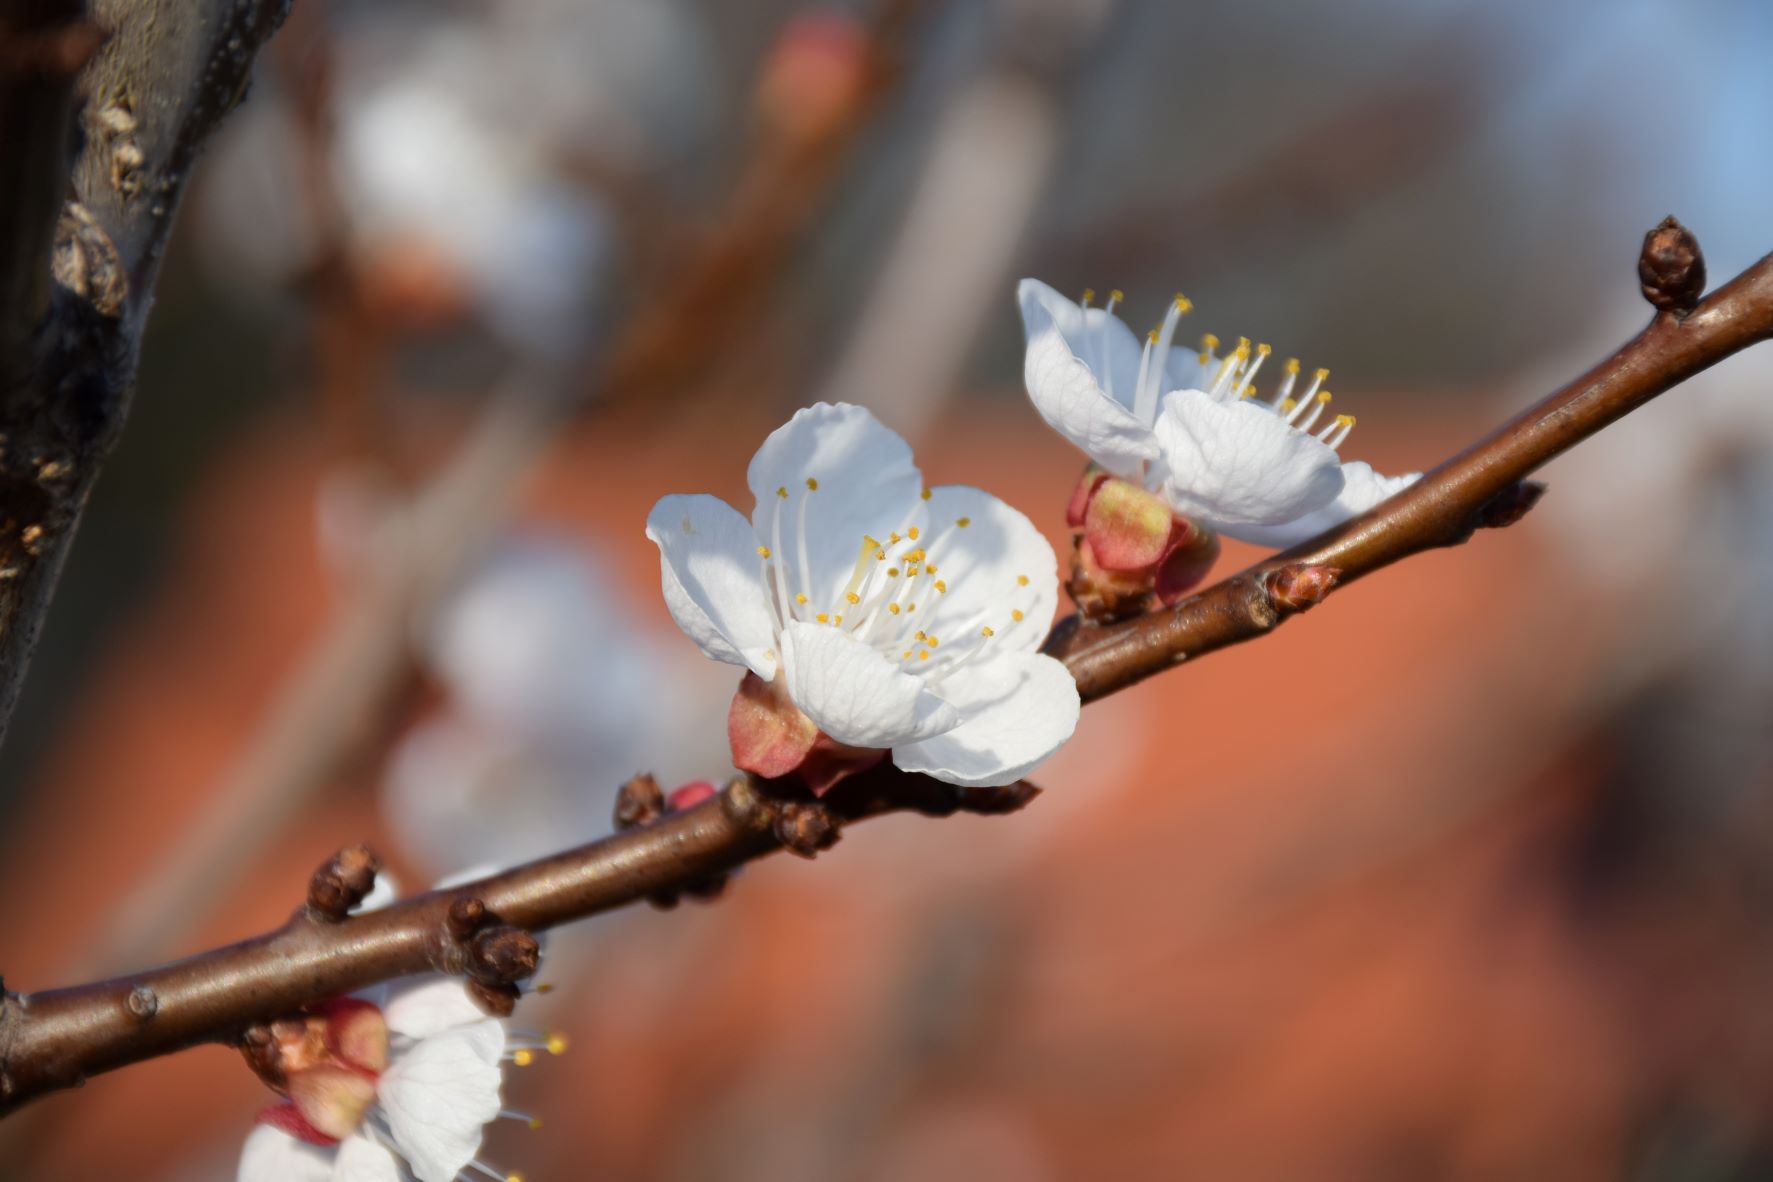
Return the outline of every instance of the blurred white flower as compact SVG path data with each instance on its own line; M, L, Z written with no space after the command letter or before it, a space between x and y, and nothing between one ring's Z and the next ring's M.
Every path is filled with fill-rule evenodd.
M1018 290L1027 341L1025 380L1032 401L1045 420L1109 472L1159 492L1175 512L1228 536L1278 548L1295 544L1368 509L1420 476L1382 477L1363 463L1343 466L1336 452L1355 426L1353 416L1337 415L1318 429L1332 396L1322 387L1329 371L1318 369L1295 398L1301 367L1290 359L1272 399L1257 398L1254 382L1271 349L1242 340L1227 357L1217 356L1217 338L1206 337L1199 352L1173 347L1177 324L1191 305L1178 295L1143 347L1114 312L1119 292L1102 309L1071 301L1038 280L1027 279Z

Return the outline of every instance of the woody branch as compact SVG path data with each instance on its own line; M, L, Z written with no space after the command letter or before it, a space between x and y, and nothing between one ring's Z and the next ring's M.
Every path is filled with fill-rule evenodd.
M644 777L625 788L616 835L467 884L414 897L379 911L347 916L373 876L373 859L349 850L318 872L306 905L278 930L168 966L104 982L30 995L0 994L0 1114L93 1074L207 1042L253 1046L263 1022L317 1001L399 976L435 971L466 975L485 1005L506 1009L536 964L535 947L524 935L646 899L667 904L683 893L705 893L734 868L782 849L808 858L836 842L843 824L892 811L997 813L1017 810L1037 793L1026 783L988 790L958 788L885 766L845 782L821 803L776 793L768 783L740 779L702 803L668 813L656 786ZM1462 543L1478 528L1511 524L1536 500L1540 487L1522 482L1536 468L1650 399L1773 333L1773 255L1700 302L1704 267L1692 235L1670 219L1647 235L1639 265L1645 293L1658 312L1644 330L1595 367L1432 471L1411 488L1351 522L1152 615L1104 628L1063 621L1047 644L1076 677L1086 701L1106 697L1186 658L1267 634L1282 620L1315 604L1337 587L1423 550Z

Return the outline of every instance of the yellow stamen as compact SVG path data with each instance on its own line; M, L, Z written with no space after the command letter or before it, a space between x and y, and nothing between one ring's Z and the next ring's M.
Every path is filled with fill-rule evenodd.
M937 580L934 585L938 593L946 594L948 588L946 582L942 580Z
M915 639L922 641L928 640L925 632L921 630L915 633Z
M900 573L900 569L897 567L889 567L887 573L889 577L898 577Z
M927 573L932 575L937 573L937 567L932 563L924 563L924 569Z
M1300 372L1301 366L1299 359L1295 358L1290 358L1285 362L1284 371L1288 376L1295 376Z
M803 606L807 604L809 598L803 593L797 593L795 599L797 604Z
M906 609L908 613L915 611L916 607L916 603L908 603Z
M1313 378L1320 383L1326 380L1331 372L1326 368L1319 368L1314 371Z
M557 1056L563 1054L569 1045L568 1039L563 1034L555 1033L549 1033L546 1039L546 1047L550 1054Z
M920 651L918 655L920 660L927 660L930 656L930 652L926 649Z
M778 498L785 499L789 496L785 486L779 486L776 491Z
M814 617L818 623L824 624L830 622L830 618L828 613L819 613Z
M1147 331L1147 344L1156 345L1159 337L1159 329L1155 327Z
M1338 425L1352 428L1356 422L1355 416L1344 414L1339 414L1335 420Z
M885 552L879 541L866 534L862 540L857 559L853 568L851 577L846 587L845 594L849 603L855 604L860 602L858 592L865 575L867 563Z
M805 482L809 491L817 491L819 485L817 479L812 477L808 477Z
M921 491L921 499L926 501L930 499L932 494L931 490L926 487Z
M995 634L993 629L988 626L984 626L982 629L981 635L986 638L990 638Z
M890 614L897 615L901 613L901 607L896 603L892 603L888 605L888 610Z
M771 551L769 547L760 545L757 549L757 554L762 558L768 560L771 556Z
M970 517L959 517L956 522L957 527L962 528L967 528L970 524Z
M1316 396L1316 400L1320 403L1327 404L1333 399L1331 393L1327 390L1323 390Z
M1123 290L1117 288L1112 290L1109 295L1109 301L1111 304L1124 302L1125 298Z
M1096 294L1094 288L1085 288L1081 296L1081 303L1087 305L1094 300Z
M1179 314L1185 314L1192 310L1193 305L1191 300L1181 293L1177 293L1174 297L1173 302L1175 307Z
M1291 398L1285 398L1279 405L1280 412L1285 413L1290 412L1296 408L1297 404L1296 400Z
M1014 609L1011 613L1012 619L1019 622L1024 618L1024 613L1019 609Z
M1025 586L1030 582L1029 577L1025 575L1017 575L1017 581L1018 585Z
M860 596L854 592L846 592L846 601L852 605L860 604Z
M919 538L919 531L918 527L913 526L908 528L907 535L910 540L915 541ZM921 550L918 555L921 557Z
M529 1067L535 1058L533 1052L527 1049L521 1049L513 1053L512 1061L516 1067Z
M939 640L936 636L932 635L928 637L928 643L932 649L939 646Z
M894 532L889 535L889 544L898 544L902 539L901 535L896 532Z
M539 1131L543 1126L543 1122L541 1118L537 1117L532 1117L527 1121L528 1127L531 1131Z
M1271 345L1265 343L1257 344L1256 351L1258 356L1266 358L1272 353L1272 349Z

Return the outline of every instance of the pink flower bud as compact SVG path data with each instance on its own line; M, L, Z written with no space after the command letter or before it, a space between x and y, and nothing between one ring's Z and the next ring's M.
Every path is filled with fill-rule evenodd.
M842 12L813 10L795 17L787 24L766 59L756 97L757 109L765 124L789 138L803 141L823 139L852 113L863 96L868 79L868 46L863 30L854 18Z
M717 793L714 785L710 781L701 780L687 783L673 790L667 797L667 808L671 811L680 811L690 808L714 797Z
M1082 615L1097 621L1121 619L1176 602L1206 575L1219 555L1218 535L1173 512L1162 498L1129 481L1109 476L1092 466L1074 493L1066 516L1078 533L1074 545L1073 568L1067 589Z
M389 1056L389 1036L386 1022L378 1006L359 998L341 996L312 1007L314 1013L325 1020L327 1046L347 1066L378 1075L387 1068Z
M315 1067L290 1075L288 1083L289 1098L301 1117L323 1136L341 1140L356 1130L377 1095L374 1077L345 1065Z

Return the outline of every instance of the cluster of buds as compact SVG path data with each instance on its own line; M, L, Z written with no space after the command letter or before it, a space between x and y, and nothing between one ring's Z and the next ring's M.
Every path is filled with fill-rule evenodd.
M1175 512L1161 496L1092 464L1086 468L1067 506L1067 523L1074 531L1073 563L1066 589L1083 616L1098 623L1121 619L1173 604L1203 579L1218 557L1220 545L1217 533Z

